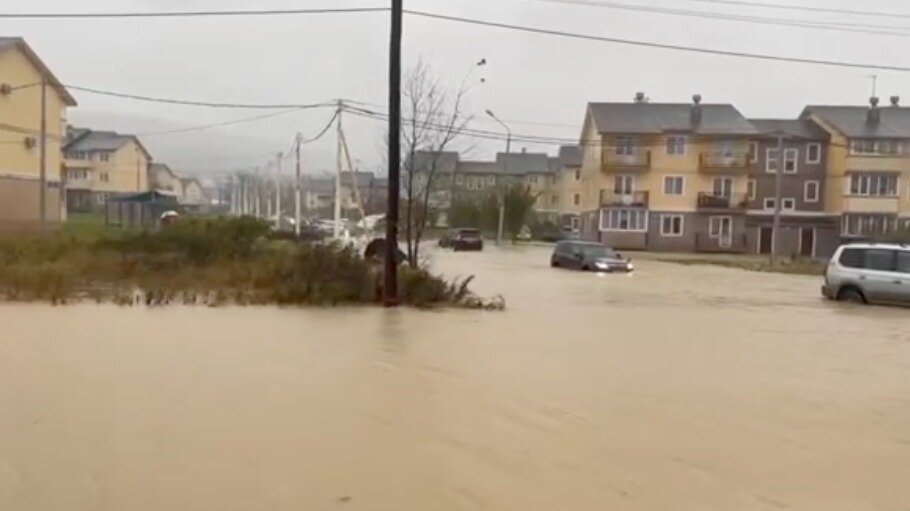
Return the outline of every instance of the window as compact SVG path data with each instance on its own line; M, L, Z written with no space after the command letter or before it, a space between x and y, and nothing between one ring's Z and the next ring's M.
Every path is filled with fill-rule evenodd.
M490 185L495 185L496 181L496 177L491 175L492 176L487 176L487 184Z
M110 153L106 152L102 152L99 154L101 162L102 161L105 162L109 161L109 159Z
M887 215L865 214L847 214L843 216L842 225L842 233L846 235L863 235L885 233L897 229L898 226L896 218Z
M798 149L794 148L786 148L784 151L784 173L796 173L798 170ZM771 173L776 172L778 164L778 152L777 148L768 148L766 151L766 172Z
M821 162L821 143L809 143L806 147L806 162L809 164L817 164Z
M763 202L764 209L769 210L774 210L776 206L776 200L773 198L765 198Z
M617 208L601 210L601 231L632 231L643 232L647 231L648 225L648 214L647 210L636 208Z
M850 152L854 155L863 155L894 156L907 154L908 150L908 143L904 140L883 140L861 139L854 139L850 141Z
M570 226L572 229L577 231L580 227L581 219L577 216L572 216L570 220Z
M861 249L855 249L847 248L842 251L839 262L842 265L849 268L861 268L863 264L865 250Z
M665 176L664 181L664 195L683 195L684 178L681 176Z
M749 143L749 162L753 163L757 162L758 158L759 146L758 142L753 141Z
M747 195L749 200L756 200L756 181L753 179L749 179L747 183Z
M534 175L529 175L528 178L530 184L537 184L538 180L538 176Z
M687 138L683 136L671 136L666 138L666 151L668 155L684 155L686 151Z
M872 270L883 271L894 271L895 265L895 251L891 250L870 249L865 251L864 258L864 268Z
M902 251L897 252L896 271L910 274L910 252Z
M552 195L551 198L551 205L557 205L558 203L558 195Z
M573 199L574 205L580 205L580 194L575 193Z
M783 198L781 208L783 210L792 211L796 209L796 200L793 198Z
M613 191L617 194L629 194L633 193L634 189L634 176L628 175L618 175L614 177L614 186Z
M581 179L581 171L580 169L576 169L575 172L575 180L577 181Z
M666 214L661 216L661 235L667 237L678 237L683 235L683 215Z
M717 177L713 179L712 186L712 192L715 197L719 197L730 198L732 195L733 183L733 179L729 177Z
M464 180L462 175L458 174L457 176L456 174L455 181L456 185L462 185Z
M106 201L106 199L105 194L101 193L100 193L96 195L97 204L100 205L104 205Z
M106 183L109 182L109 174L106 172L104 172L100 174L100 179L101 181Z
M620 155L634 155L634 138L629 136L621 136L616 138L615 154Z
M810 203L817 203L819 200L819 181L806 181L804 185L804 198L805 202Z
M850 177L850 194L857 196L882 197L897 197L898 175L892 174L852 173Z

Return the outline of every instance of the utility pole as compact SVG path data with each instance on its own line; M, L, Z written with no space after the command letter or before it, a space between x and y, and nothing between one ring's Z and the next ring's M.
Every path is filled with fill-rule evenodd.
M136 175L137 193L141 192L141 173L140 169L141 157L141 153L138 147L135 149L136 153Z
M772 242L771 259L772 265L778 261L780 247L781 215L782 205L782 180L785 162L784 151L784 133L779 131L777 141L777 168L775 174L775 202L772 233Z
M47 81L42 77L41 84L40 115L41 115L40 124L40 180L39 203L40 210L39 215L41 229L45 230L47 226L47 213L46 209L47 200L46 196L47 190L47 91Z
M280 230L281 228L281 176L283 153L279 152L277 155L276 170L276 200L275 204L276 224L276 228Z
M333 238L338 239L340 236L341 204L341 193L342 153L342 136L343 138L342 116L343 102L339 99L337 103L337 146L336 165L335 188L334 211Z
M295 184L294 191L295 203L294 207L295 215L295 222L294 227L295 233L295 237L300 238L301 230L300 224L301 220L301 192L300 188L301 174L300 148L301 144L301 136L299 131L296 136L295 143L296 160L295 161Z
M389 127L388 158L389 170L388 203L386 219L384 294L384 304L388 307L394 307L398 305L397 259L398 245L397 246L400 190L400 138L401 104L401 56L403 0L392 0L390 40L389 75Z
M261 199L259 177L259 168L257 167L253 176L252 182L253 200L253 213L256 218L260 218L260 211L261 213L260 205Z
M508 160L510 152L512 133L510 128L490 110L488 108L485 113L499 123L507 132L506 149L506 157L505 170L506 170L504 178L508 178ZM505 194L500 188L499 205L499 211L497 235L497 245L501 245L502 241L504 225L505 206L504 202Z

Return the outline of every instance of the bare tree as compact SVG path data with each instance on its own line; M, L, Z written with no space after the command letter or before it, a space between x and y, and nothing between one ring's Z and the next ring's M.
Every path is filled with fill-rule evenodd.
M468 90L463 82L458 90L452 91L443 86L434 75L430 66L421 59L406 75L403 89L404 105L402 124L402 186L405 197L404 219L409 265L417 267L420 261L419 248L434 205L431 200L452 193L452 188L444 179L454 179L454 168L451 173L444 172L444 155L464 131L473 117L462 112L464 98Z

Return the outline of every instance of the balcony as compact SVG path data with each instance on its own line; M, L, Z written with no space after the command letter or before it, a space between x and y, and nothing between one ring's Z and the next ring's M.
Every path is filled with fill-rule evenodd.
M629 152L622 154L616 154L616 147L606 147L603 152L603 156L602 171L607 172L636 171L641 171L649 169L651 165L651 153L649 150L637 149L633 149Z
M700 211L733 211L746 209L748 205L748 197L743 194L732 194L724 196L715 194L710 192L699 192L697 199L697 209Z
M612 207L616 206L637 207L648 208L649 194L647 191L641 191L626 193L619 193L612 190L601 190L600 202L602 207Z
M899 212L899 198L895 196L865 196L845 195L843 201L843 211L847 213L896 214Z
M713 173L747 172L749 169L749 153L740 154L725 152L705 152L699 154L699 168L702 172Z
M743 253L748 251L747 241L747 237L745 233L734 233L727 235L714 235L704 232L699 232L695 234L695 248L697 252L714 253Z

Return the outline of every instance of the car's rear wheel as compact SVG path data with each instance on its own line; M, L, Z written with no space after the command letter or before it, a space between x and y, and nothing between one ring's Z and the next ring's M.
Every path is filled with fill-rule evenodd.
M558 261L554 258L551 258L550 266L554 268L559 266L559 265Z
M862 304L866 303L865 298L860 290L852 287L848 287L843 289L839 292L837 297L839 301L848 302L846 303Z

